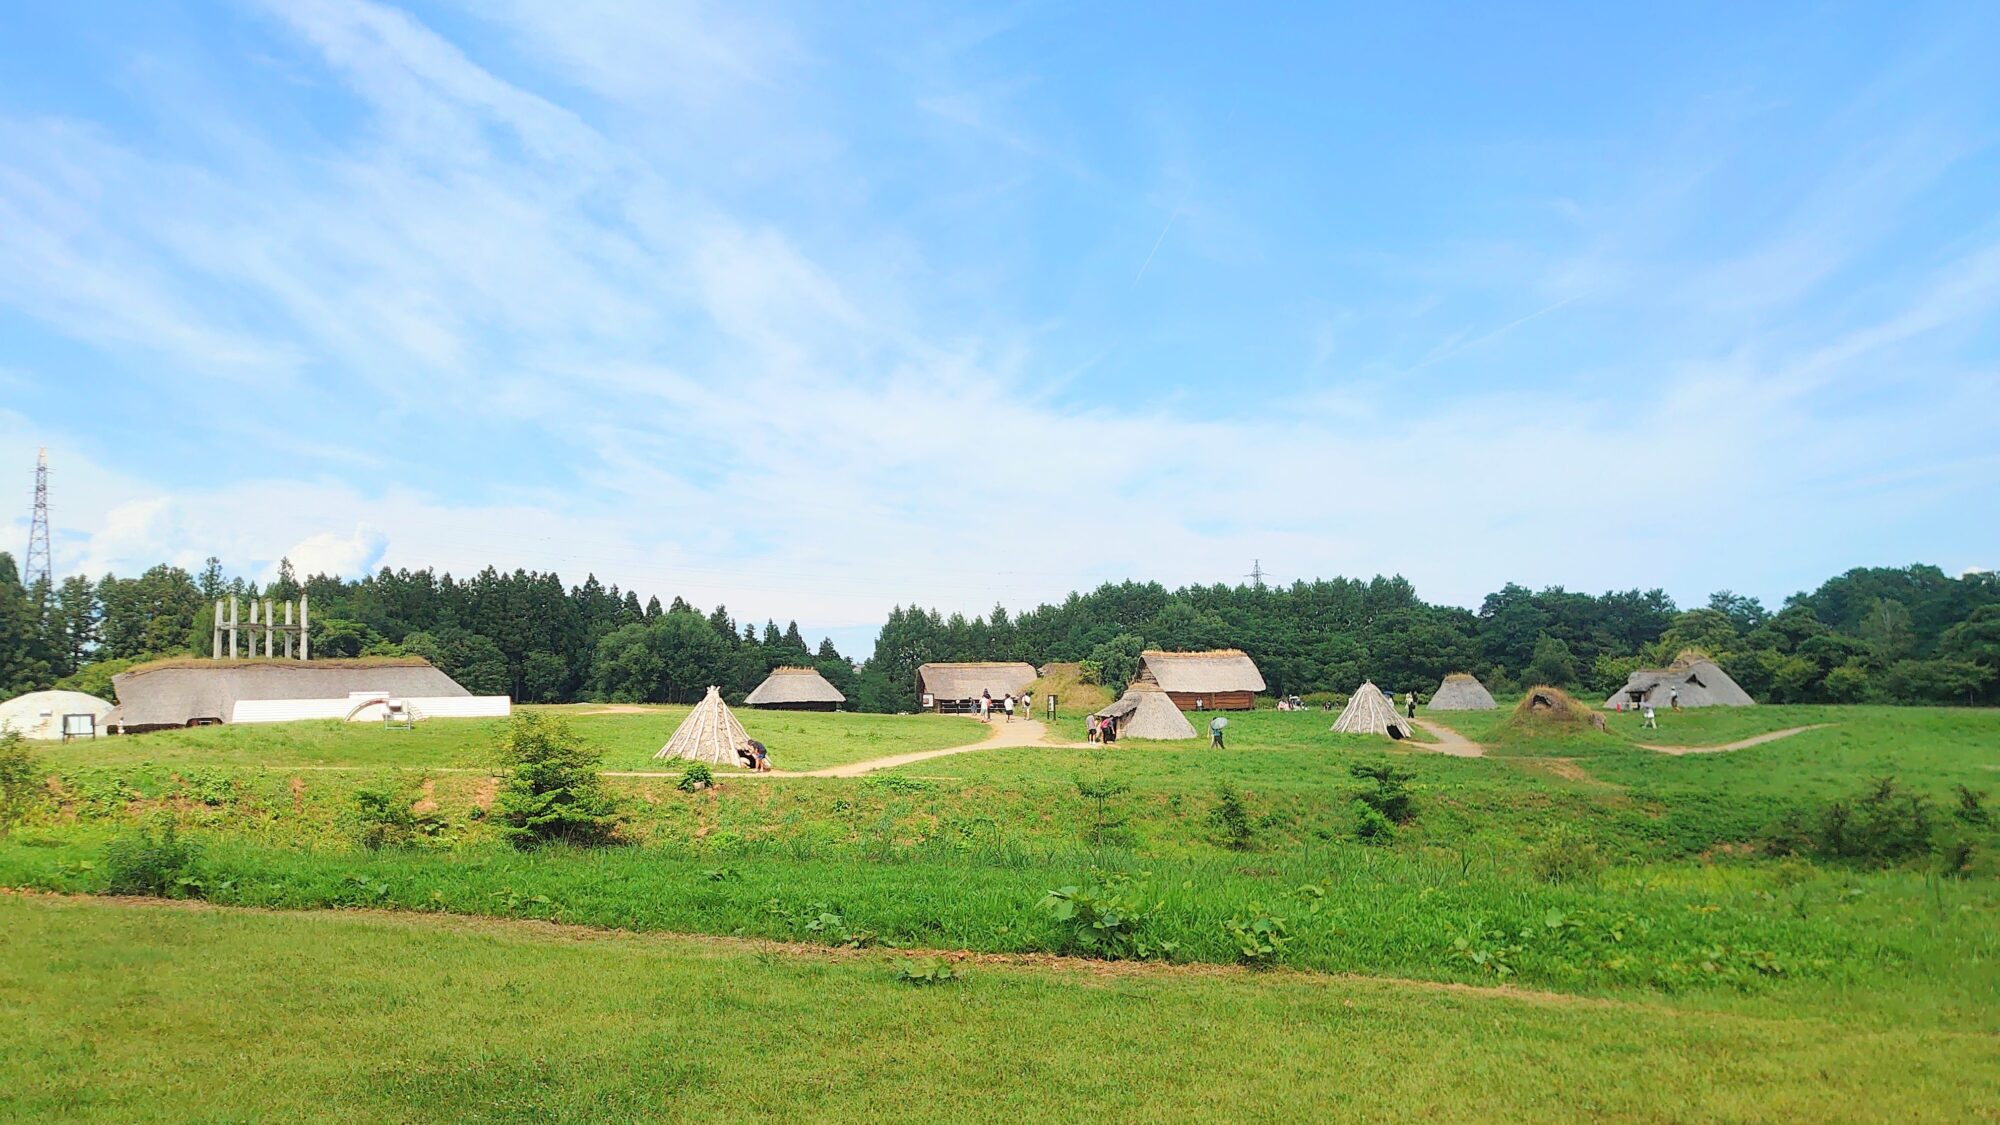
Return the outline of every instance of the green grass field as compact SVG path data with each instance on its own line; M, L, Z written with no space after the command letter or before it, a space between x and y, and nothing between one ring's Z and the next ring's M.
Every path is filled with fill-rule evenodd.
M328 720L265 725L215 726L156 732L144 736L58 744L45 755L58 766L158 765L203 768L326 768L487 769L502 765L496 750L505 720L440 719L423 722L408 730L386 730L379 725ZM749 733L770 747L774 766L791 770L813 770L850 762L979 741L988 730L974 718L762 711L741 708L734 711ZM599 704L522 708L564 717L586 744L601 752L607 770L653 770L677 768L653 758L690 709L683 706L649 706L611 711Z
M0 884L86 894L105 888L109 845L141 824L172 819L201 850L183 892L231 906L305 911L370 907L428 917L167 912L159 924L73 902L10 903L27 926L82 926L75 982L115 975L118 956L176 962L135 935L150 926L192 926L280 963L323 938L365 963L371 945L470 943L491 955L495 980L546 971L549 989L590 976L537 961L579 943L515 926L536 919L617 931L583 947L660 966L661 981L709 973L780 998L805 974L872 1023L946 995L972 1007L945 1091L891 1065L835 1103L874 1115L908 1089L966 1110L1062 1116L1195 1114L1247 1097L1275 1097L1276 1116L1308 1116L1312 1104L1358 1113L1446 1116L1961 1116L1993 1110L1991 1081L1970 1078L2000 1035L2000 831L1951 819L1958 788L2000 790L2000 713L1965 709L1777 707L1664 715L1659 733L1613 715L1609 731L1529 737L1502 726L1505 712L1431 715L1488 747L1486 758L1453 758L1378 739L1331 735L1323 712L1233 715L1227 751L1205 742L981 749L854 779L724 777L718 789L684 794L670 778L613 778L627 815L619 848L517 852L483 818L498 782L497 723L424 724L414 733L324 723L177 732L52 750L50 795L0 847ZM1099 982L1085 970L1004 968L931 992L889 983L886 947L1036 956L1077 948L1075 932L1040 905L1048 891L1071 885L1125 894L1146 941L1178 966L1227 966L1241 955L1230 925L1277 920L1288 937L1266 976L1162 966ZM1771 826L1892 774L1972 847L1968 870L1952 876L1926 855L1878 868L1762 854ZM495 1057L495 1101L445 1082L418 1091L443 1115L578 1114L589 1099L664 1097L659 1081L587 1075L625 1069L627 1045L562 1040L540 1081ZM1380 1040L1384 1058L1449 1049L1447 1061L1367 1086L1286 1081L1206 1049L1185 1065L1220 1077L1124 1091L1102 1074L1155 1075L1205 1021L1217 1045L1304 1036L1335 1060ZM973 741L985 731L972 719L741 713L784 765L800 769ZM400 784L442 827L420 846L371 852L352 844L346 825L357 787ZM570 709L573 726L616 769L644 768L680 711L591 715ZM1388 839L1362 843L1355 762L1407 769L1418 814ZM1046 1008L1081 1058L1003 1064L986 1039ZM838 1036L838 1003L801 995L778 1004L788 1019L729 1009L747 1036ZM757 1081L732 1059L693 1072L666 1112L699 1117ZM426 999L397 1005L439 1075L456 1066L449 1021ZM1825 727L1741 751L1675 756L1640 748L1634 739L1700 746L1816 723ZM1385 1022L1346 1035L1320 1004L1367 987ZM1501 1077L1520 1057L1577 1051L1558 1086ZM824 960L671 936L701 934L849 948ZM241 1059L204 1037L198 1073L248 1073L282 1061ZM1610 1016L1598 1031L1565 1020L1645 1011L1677 1031L1656 1040ZM565 1020L613 1025L633 1015L602 990ZM1438 992L1435 985L1520 987L1574 998L1563 1002ZM396 1086L355 1089L355 1114L397 1116ZM380 1038L350 1013L326 1017L325 1034ZM1242 805L1241 834L1232 840L1218 816L1226 786ZM106 1070L73 1056L35 1065L86 1078ZM825 1082L767 1090L775 1114ZM1707 1035L1760 1055L1753 1062L1695 1047ZM269 984L245 973L209 984L251 995ZM1926 1060L1904 1073L1867 1047ZM354 1085L352 1059L314 1079ZM178 968L190 996L213 966ZM3 1079L46 1076L0 1060ZM1437 982L1429 988L1325 974ZM888 1050L865 1035L841 1050ZM130 1106L75 1104L109 1117Z
M983 963L960 966L963 979L921 989L895 980L896 954L831 955L747 944L383 913L280 914L0 898L0 988L10 1018L0 1022L0 1113L15 1119L183 1120L200 1119L488 1120L683 1119L1003 1120L1412 1118L1471 1121L1603 1117L1649 1120L1967 1120L2000 1111L2000 1038L1926 1022L1886 1021L1866 1013L1664 1000L1608 1001L1309 974Z

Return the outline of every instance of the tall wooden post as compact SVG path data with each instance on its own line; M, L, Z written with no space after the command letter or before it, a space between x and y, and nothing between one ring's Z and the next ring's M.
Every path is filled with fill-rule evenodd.
M287 600L285 604L285 628L283 633L284 655L285 659L292 659L294 655L293 622L293 604Z
M302 593L299 600L299 657L301 661L309 660L309 628L307 595Z
M215 602L212 617L212 659L220 661L222 653L222 633L224 625L222 599L218 598Z
M234 660L239 658L239 638L238 629L240 618L240 603L237 595L231 595L229 601L229 659Z

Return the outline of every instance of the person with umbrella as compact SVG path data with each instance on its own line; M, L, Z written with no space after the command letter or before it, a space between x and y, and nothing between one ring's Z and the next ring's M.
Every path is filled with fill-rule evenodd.
M1225 748L1224 737L1224 731L1229 722L1225 717L1219 715L1213 719L1209 725L1211 733L1211 749L1221 749Z

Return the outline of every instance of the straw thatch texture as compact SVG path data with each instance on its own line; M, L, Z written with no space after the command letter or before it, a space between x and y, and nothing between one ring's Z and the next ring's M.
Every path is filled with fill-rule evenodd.
M1196 738L1196 731L1164 691L1155 684L1135 681L1119 700L1096 713L1098 717L1113 720L1118 738L1150 740L1182 740Z
M1506 723L1513 728L1544 731L1551 726L1579 728L1590 727L1600 731L1606 728L1605 717L1587 707L1564 690L1548 685L1537 685L1528 689Z
M1666 669L1644 669L1633 671L1624 686L1607 699L1605 706L1610 709L1622 705L1628 709L1651 704L1657 708L1669 707L1674 690L1678 688L1680 706L1685 707L1720 706L1750 706L1756 703L1731 677L1712 661L1698 654L1684 653Z
M1394 705L1370 680L1355 691L1331 729L1339 733L1384 735L1396 739L1407 739L1411 734L1407 719L1396 710Z
M1202 694L1257 693L1266 690L1266 684L1254 662L1242 650L1229 649L1198 652L1170 652L1150 650L1141 653L1140 679L1150 679L1167 692L1175 694Z
M676 729L668 741L654 756L659 759L683 759L719 766L739 767L743 764L739 754L749 752L749 736L722 699L718 687L711 686L704 697Z
M94 717L96 731L107 731L107 717L113 709L111 704L95 696L73 691L42 691L25 694L0 704L0 731L13 730L29 740L61 740L64 716L86 714Z
M990 692L993 698L999 699L1009 694L1018 695L1037 678L1036 668L1025 662L924 663L917 671L918 695L931 694L938 701L978 699L983 692Z
M135 668L112 678L118 701L106 724L125 733L229 721L238 700L339 699L357 693L378 693L405 698L465 697L471 694L443 672L416 658L391 663L373 660L255 661L174 660Z
M1426 706L1429 710L1445 711L1493 710L1497 708L1497 703L1487 689L1472 675L1465 673L1453 673L1446 676Z
M779 667L745 698L745 703L752 707L832 710L845 701L845 696L813 667Z

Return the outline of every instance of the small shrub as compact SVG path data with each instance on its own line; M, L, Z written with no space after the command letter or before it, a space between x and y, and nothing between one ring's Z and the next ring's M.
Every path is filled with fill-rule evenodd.
M873 775L863 780L863 785L869 788L883 790L894 794L907 795L928 791L931 787L930 783L919 779L890 775Z
M1955 787L1957 802L1952 814L1962 822L1970 825L1985 826L1991 823L1991 814L1983 805L1985 792L1976 791L1961 783Z
M963 979L950 962L941 957L906 959L899 964L894 979L900 982L920 987L936 986Z
M1217 802L1208 817L1220 834L1224 845L1234 850L1248 850L1253 842L1254 831L1247 809L1240 796L1230 784L1225 782L1217 787Z
M412 799L408 790L401 787L362 787L354 792L351 808L343 815L343 824L350 839L358 846L371 851L389 847L407 847L415 841L419 832L419 819L411 810Z
M1406 825L1417 816L1417 807L1414 795L1409 791L1408 783L1416 775L1387 761L1377 762L1357 762L1349 765L1350 776L1372 783L1356 796L1395 825Z
M1361 843L1379 846L1393 843L1396 834L1394 823L1372 805L1358 798L1352 803L1356 818L1355 835Z
M1238 952L1239 960L1248 965L1263 966L1274 964L1282 955L1289 936L1284 918L1270 914L1261 904L1254 903L1249 906L1247 915L1237 915L1224 923L1225 930Z
M1904 790L1892 775L1877 779L1870 789L1855 799L1832 802L1822 813L1814 840L1815 850L1822 858L1871 865L1888 865L1931 852L1934 827L1932 805L1927 797Z
M1129 786L1103 779L1092 781L1077 778L1072 780L1080 795L1093 803L1094 813L1093 822L1087 833L1092 843L1098 845L1119 842L1123 837L1124 818L1115 816L1110 811L1110 800L1129 791Z
M0 837L7 835L24 817L41 795L41 787L38 783L42 775L41 763L29 748L27 741L15 730L0 731Z
M143 824L134 835L115 839L107 846L104 863L107 877L106 893L120 895L144 895L164 897L200 897L201 884L194 871L200 850L196 844L180 839L172 822L167 820L157 836Z
M707 764L697 762L688 766L680 779L675 785L680 792L692 793L714 787L714 774Z
M1529 853L1530 866L1537 877L1549 883L1571 883L1588 881L1596 878L1607 864L1594 842L1564 825L1559 825Z
M1940 841L1938 849L1939 869L1946 876L1964 879L1969 873L1976 850L1974 840L1964 836L1953 836Z
M516 766L496 803L495 812L503 833L518 847L526 849L556 840L589 847L610 842L622 817L596 768L602 755L583 746L563 720L534 712L517 712L511 722L502 750Z
M1147 922L1165 906L1163 902L1146 907L1131 876L1120 871L1107 875L1094 869L1084 884L1067 886L1048 892L1039 905L1063 928L1063 951L1110 960L1159 958L1170 956L1177 944L1149 939L1145 933Z

